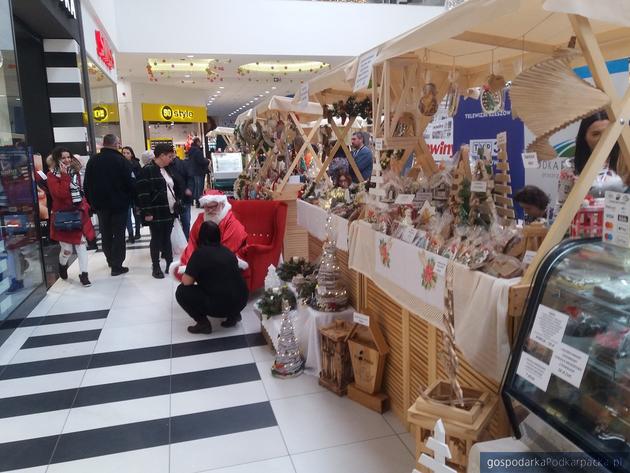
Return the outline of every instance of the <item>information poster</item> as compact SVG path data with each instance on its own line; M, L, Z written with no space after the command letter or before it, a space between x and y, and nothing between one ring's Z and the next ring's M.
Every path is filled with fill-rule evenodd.
M609 243L627 248L630 247L630 194L607 191L605 195L604 221L603 223L604 229L602 234L602 238L605 243Z

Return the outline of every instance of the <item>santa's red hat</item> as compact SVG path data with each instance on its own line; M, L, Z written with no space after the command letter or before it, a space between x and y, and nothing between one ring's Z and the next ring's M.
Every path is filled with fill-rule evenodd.
M199 204L202 206L206 205L212 202L223 203L227 203L227 196L218 190L210 189L205 191L203 195L199 200Z

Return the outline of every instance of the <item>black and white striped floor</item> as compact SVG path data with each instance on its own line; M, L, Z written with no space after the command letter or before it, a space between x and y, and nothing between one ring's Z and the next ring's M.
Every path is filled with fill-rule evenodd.
M233 329L223 329L217 324L212 335L190 335L185 329L191 322L174 300L175 283L172 279L156 280L151 277L148 249L127 252L128 275L111 279L101 253L90 253L91 288L78 285L76 264L70 268L70 281L59 281L19 328L0 347L0 472L16 471L32 473L79 472L139 472L292 473L409 473L413 470L412 439L392 415L381 416L320 388L316 378L305 375L291 380L277 380L269 374L273 357L259 332L260 325L250 306L244 313L243 322Z

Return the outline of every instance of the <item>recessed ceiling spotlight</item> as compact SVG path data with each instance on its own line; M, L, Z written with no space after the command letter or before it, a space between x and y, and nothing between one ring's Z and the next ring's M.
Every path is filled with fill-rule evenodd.
M272 90L276 90L276 86L272 86Z
M265 91L265 94L269 94L270 93L267 89L267 91Z
M186 74L185 77L185 78L189 78L192 76L190 74Z
M221 86L218 88L223 89L224 89L224 86Z
M188 58L193 58L196 56L192 55L187 55Z

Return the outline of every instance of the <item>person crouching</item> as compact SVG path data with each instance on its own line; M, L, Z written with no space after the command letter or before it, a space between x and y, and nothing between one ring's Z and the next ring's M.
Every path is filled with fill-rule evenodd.
M221 244L221 235L218 225L211 221L205 221L200 228L197 248L188 261L181 283L176 291L176 299L179 304L197 324L188 328L189 333L201 333L208 334L212 332L212 328L207 316L227 319L220 324L224 327L234 327L241 319L241 312L246 305L249 296L247 286L239 268L236 256L227 248Z

